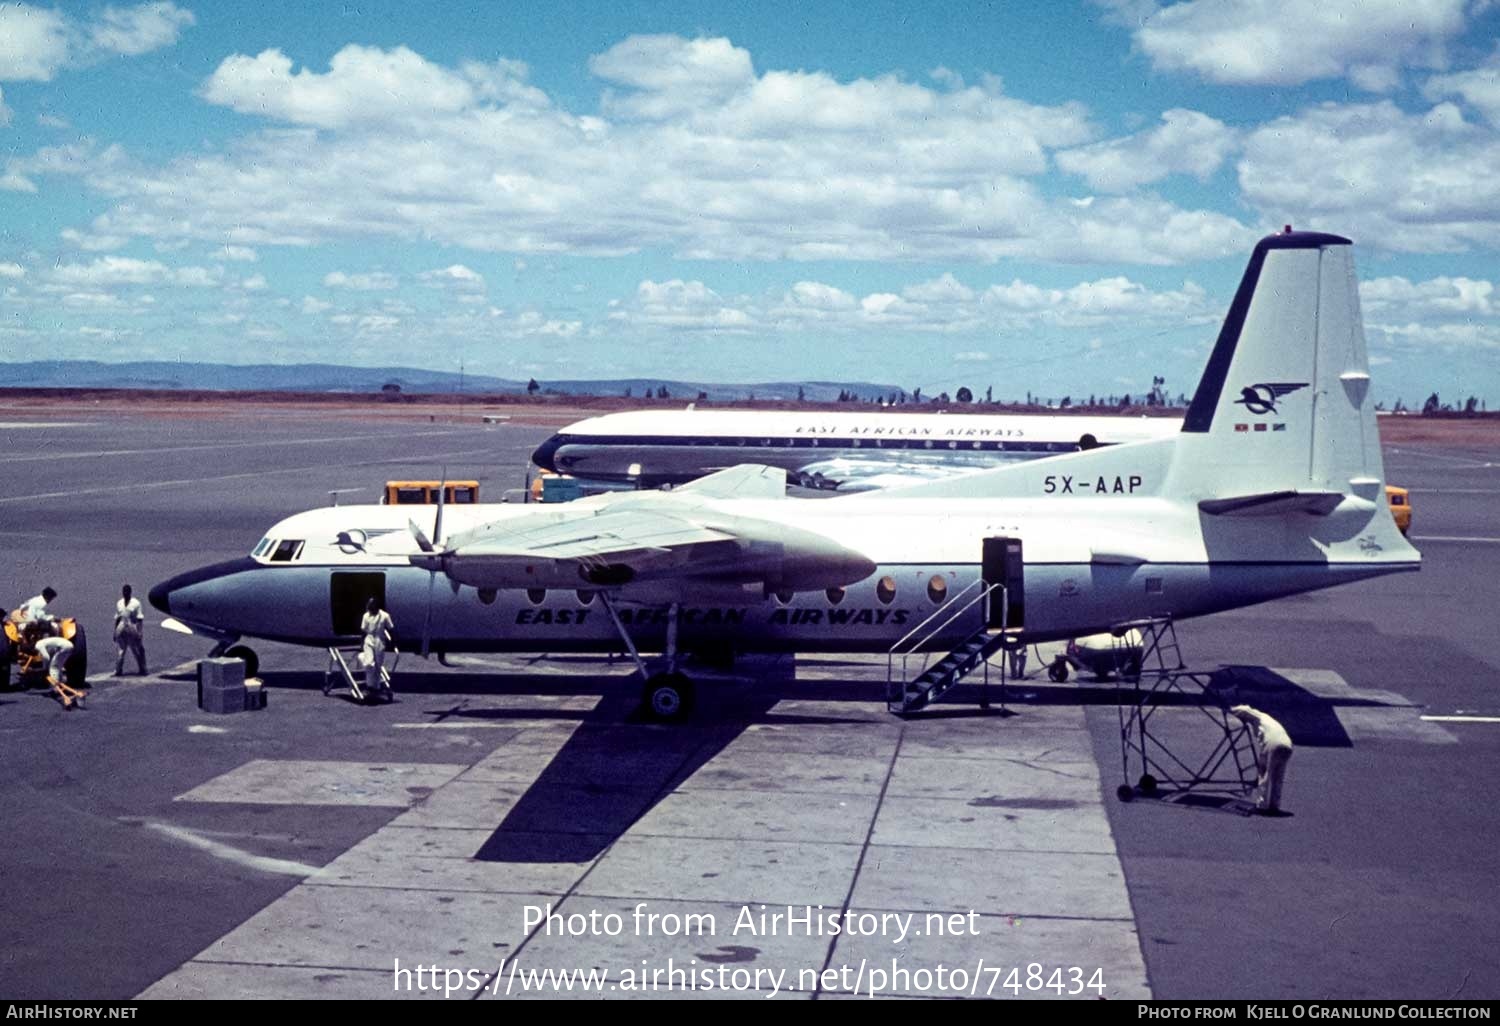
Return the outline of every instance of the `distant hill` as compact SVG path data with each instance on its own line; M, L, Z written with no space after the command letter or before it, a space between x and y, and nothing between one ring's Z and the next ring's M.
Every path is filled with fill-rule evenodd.
M365 368L323 364L277 365L231 365L158 361L107 363L96 361L38 361L23 363L0 363L0 388L111 388L161 390L266 391L333 393L374 393L393 383L404 393L525 393L528 382L480 375L433 371L405 367ZM784 400L797 399L800 388L806 400L820 402L835 401L841 392L852 391L862 398L873 398L902 392L897 386L870 383L782 382L747 384L704 383L651 378L613 380L537 381L544 394L619 396L649 397L664 387L673 399L695 400L703 392L709 400L728 401L750 398Z

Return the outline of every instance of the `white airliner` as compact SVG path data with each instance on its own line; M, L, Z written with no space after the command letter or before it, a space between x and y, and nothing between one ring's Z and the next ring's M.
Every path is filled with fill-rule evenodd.
M647 708L666 718L686 712L692 685L678 670L679 655L701 650L818 651L955 650L949 668L970 666L1002 644L1074 637L1145 617L1187 618L1418 567L1421 556L1401 537L1387 508L1350 242L1322 233L1286 232L1256 245L1182 426L1172 437L1066 454L822 503L786 498L781 469L739 465L668 492L618 492L555 506L483 505L421 511L422 525L407 522L411 507L340 505L297 514L275 524L248 557L180 575L151 589L152 605L225 648L244 637L326 647L355 640L366 597L379 596L395 619L398 645L419 652L648 650L665 656L653 669L640 660ZM917 681L898 697L901 710L914 709L934 693Z
M731 466L750 463L784 468L790 481L804 487L851 493L1108 445L1167 437L1182 427L1176 418L948 413L697 410L630 411L588 418L567 426L536 448L531 461L540 468L591 482L630 482L646 487L683 483Z

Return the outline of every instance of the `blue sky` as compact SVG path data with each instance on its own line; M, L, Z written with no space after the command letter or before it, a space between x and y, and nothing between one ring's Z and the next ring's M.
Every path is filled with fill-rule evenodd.
M0 4L0 362L39 358L413 365L542 380L656 375L743 382L800 378L1051 396L1143 392L1160 373L1171 391L1190 393L1254 239L1287 223L1355 239L1377 398L1500 398L1500 8L1484 0L1242 0L810 4L804 3L279 4Z

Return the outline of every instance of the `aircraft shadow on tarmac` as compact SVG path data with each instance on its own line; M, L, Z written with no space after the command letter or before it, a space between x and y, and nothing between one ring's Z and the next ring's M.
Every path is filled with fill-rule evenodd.
M577 722L577 727L474 857L493 862L586 862L595 858L750 727L758 723L831 725L868 722L884 702L885 683L866 678L797 680L784 673L758 679L741 676L700 682L696 709L688 724L664 725L647 720L640 711L636 676L622 672L562 674L408 672L400 674L397 700L407 704L428 696L602 696L591 708L561 708L543 703L497 708L442 707L429 712L449 723L461 721L553 720ZM1342 707L1388 707L1387 703L1352 696L1323 697L1262 666L1225 666L1213 673L1207 691L1160 693L1160 706L1185 708L1246 703L1276 716L1300 747L1353 747L1336 711ZM1114 707L1134 699L1135 688L1111 681L1056 684L1023 679L987 689L992 708L980 709L981 685L965 684L952 690L941 705L916 715L922 719L1008 718L1028 706ZM267 684L275 688L322 689L324 676L314 672L266 673ZM785 701L851 704L851 716L774 712ZM839 661L828 660L815 664L824 672L838 672Z

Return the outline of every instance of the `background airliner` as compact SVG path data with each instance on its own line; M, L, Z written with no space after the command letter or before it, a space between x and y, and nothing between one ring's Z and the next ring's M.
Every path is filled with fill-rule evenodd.
M734 465L752 463L785 468L790 481L803 487L855 492L1101 446L1168 437L1182 426L1178 418L942 413L700 410L689 409L618 412L575 422L537 447L531 459L538 467L588 481L637 483L644 487L682 483Z

